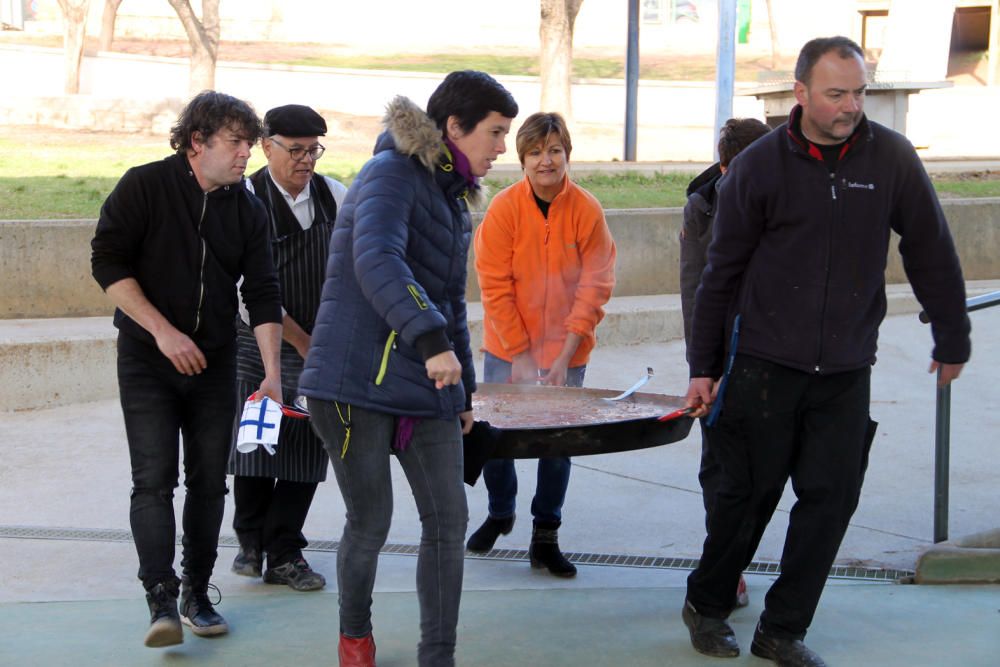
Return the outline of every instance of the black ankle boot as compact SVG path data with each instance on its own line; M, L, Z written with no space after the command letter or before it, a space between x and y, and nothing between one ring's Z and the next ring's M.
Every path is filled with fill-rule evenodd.
M488 517L485 521L470 537L467 543L467 549L472 552L476 552L483 553L491 550L499 536L509 534L512 530L515 520L515 515L507 518L499 519Z
M209 587L213 588L218 594L218 588L206 581L192 581L184 577L182 583L180 606L181 622L190 627L193 633L199 636L211 636L224 634L228 632L228 625L222 616L215 611L213 604L209 599L208 594ZM219 599L216 603L221 602L221 593Z
M544 523L536 521L534 523L529 554L531 566L535 568L547 568L551 574L561 577L572 577L576 575L577 569L561 552L558 543L558 532L559 522L551 523Z
M150 626L143 643L148 647L163 647L183 643L183 633L177 605L178 591L178 582L175 578L158 584L147 591L146 598L150 613Z

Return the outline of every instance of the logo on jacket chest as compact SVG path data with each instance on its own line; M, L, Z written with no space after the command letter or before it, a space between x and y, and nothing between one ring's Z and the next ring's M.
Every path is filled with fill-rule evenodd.
M875 183L866 183L854 181L847 181L847 189L855 189L868 190L872 191L875 190Z

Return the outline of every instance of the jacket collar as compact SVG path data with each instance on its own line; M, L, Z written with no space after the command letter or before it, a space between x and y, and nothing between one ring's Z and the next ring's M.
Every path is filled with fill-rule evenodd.
M182 181L189 184L192 191L192 195L203 196L207 194L208 197L215 198L230 196L236 193L240 187L245 189L244 181L241 179L238 183L222 186L208 193L205 193L198 182L193 170L187 157L184 153L180 152L166 158L167 161L172 162Z
M469 188L464 179L455 169L452 157L446 147L441 132L431 118L406 96L396 96L387 106L382 120L385 130L376 141L375 154L389 149L415 159L434 176L436 181L449 196L464 197L472 207L478 207L485 203L485 192L478 179L474 187Z
M792 109L789 115L789 119L786 125L786 133L791 147L795 150L801 151L819 161L823 161L823 155L818 146L806 138L801 129L802 106L797 103ZM839 156L841 160L858 145L860 139L865 139L862 143L872 140L872 130L866 115L863 114L861 121L844 144Z

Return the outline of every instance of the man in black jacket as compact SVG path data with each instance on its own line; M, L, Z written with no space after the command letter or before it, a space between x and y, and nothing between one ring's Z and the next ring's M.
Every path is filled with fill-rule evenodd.
M201 636L223 634L229 628L208 599L208 587L217 554L218 537L224 510L226 464L237 403L234 396L235 362L236 283L243 276L241 288L266 371L259 391L280 403L281 297L271 256L268 222L264 207L241 183L251 148L261 134L260 120L246 102L208 90L189 101L172 130L170 142L175 154L161 161L129 169L105 201L92 244L92 274L117 307L119 388L130 454L133 480L130 520L152 622L144 641L147 646L165 646L183 642L182 622ZM178 581L173 567L176 526L172 498L178 482L178 431L184 438L185 500L183 514L183 579Z
M815 39L803 46L796 66L794 92L798 103L785 124L744 150L732 163L719 191L713 242L696 299L689 353L690 377L687 405L696 408L695 416L708 415L707 438L723 472L708 520L708 534L698 568L689 577L683 616L696 651L719 657L737 656L740 648L726 620L740 573L751 560L790 476L797 499L790 516L779 576L768 592L750 651L784 666L823 666L823 660L803 644L827 576L857 503L876 425L869 416L871 366L875 360L878 327L886 312L884 274L891 229L898 233L906 272L918 299L931 318L934 343L931 367L942 386L957 378L970 355L970 324L966 313L964 280L951 236L931 184L912 146L903 136L866 119L863 113L867 76L861 48L846 37Z

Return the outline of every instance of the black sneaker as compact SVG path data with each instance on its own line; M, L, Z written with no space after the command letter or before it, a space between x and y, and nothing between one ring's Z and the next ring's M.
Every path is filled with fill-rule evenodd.
M199 636L213 636L225 634L229 631L228 625L222 616L215 611L213 604L209 599L207 594L208 588L214 589L219 595L219 599L215 604L221 603L221 593L217 587L211 584L196 589L188 587L186 581L181 594L180 611L181 621L191 629L193 633Z
M161 582L145 593L151 616L150 626L144 640L145 647L164 647L183 643L183 632L177 606L178 585L177 580L167 582Z
M263 574L264 582L270 584L284 584L297 591L312 591L322 589L326 582L324 576L312 570L304 558L300 557L276 567L268 568Z
M262 565L263 559L261 551L258 549L240 547L239 551L232 564L232 571L238 575L250 577L261 577L262 573Z

